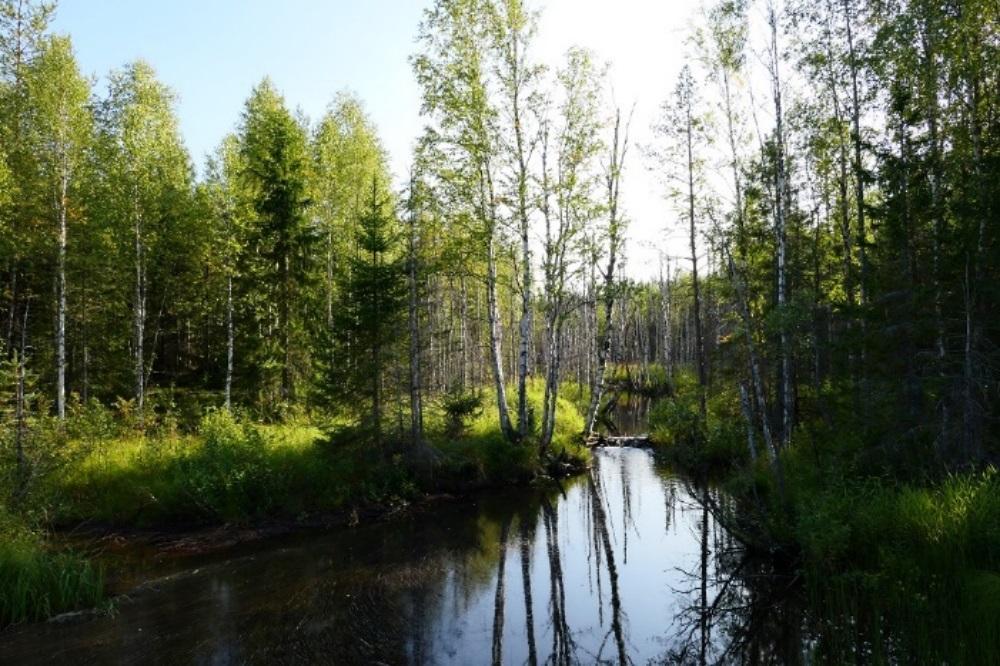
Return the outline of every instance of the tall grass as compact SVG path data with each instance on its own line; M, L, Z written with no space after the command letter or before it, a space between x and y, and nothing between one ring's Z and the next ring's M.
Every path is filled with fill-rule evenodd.
M83 557L72 553L58 553L47 550L42 538L10 516L0 512L0 629L15 623L42 619L61 612L81 607L94 607L103 599L103 572Z
M120 526L146 526L183 523L249 522L266 517L296 518L304 514L329 511L362 503L407 500L421 489L434 490L433 484L449 477L472 485L509 483L531 477L538 471L537 422L527 443L512 446L501 433L492 397L482 394L481 404L458 434L449 432L441 404L430 404L425 418L428 438L437 451L438 468L430 478L415 472L404 455L384 455L363 441L331 436L316 426L305 423L263 425L242 420L222 410L207 412L193 433L164 432L150 437L130 431L95 442L69 441L66 447L86 447L74 461L46 479L43 491L57 524L71 524L88 521ZM560 396L553 447L554 455L573 460L586 460L588 453L579 443L584 418L570 401ZM535 422L540 421L544 386L538 381L530 386L529 397ZM409 443L402 442L395 450L405 452Z
M275 518L292 520L370 503L389 504L405 501L424 491L498 484L527 480L540 470L537 442L544 388L540 382L531 384L529 394L534 423L527 441L512 446L502 435L490 395L485 395L459 433L449 432L441 405L432 403L427 412L427 434L437 454L432 474L410 464L403 441L385 451L376 450L364 440L342 439L306 421L277 424L254 423L222 410L211 410L185 432L172 419L162 418L144 432L131 422L127 403L120 404L117 415L98 405L77 406L64 427L35 428L36 445L53 450L52 461L34 481L26 503L50 526L86 523L116 527L152 527L251 522ZM39 533L26 528L27 521L14 518L0 510L0 625L42 618L67 609L98 604L103 590L102 572L77 554L50 551ZM552 454L564 460L585 462L590 454L580 443L584 419L575 404L560 396Z
M479 395L481 405L458 435L448 432L441 404L429 407L425 421L430 441L442 456L440 473L458 479L469 479L486 485L524 481L540 471L543 461L539 460L538 440L540 436L544 385L542 381L530 381L527 393L531 426L526 442L513 445L505 439L500 429L494 391L486 390ZM590 459L589 451L582 444L584 417L574 398L578 390L575 386L565 386L558 397L554 433L549 455L575 466L586 465Z
M707 424L698 416L697 385L691 372L677 375L675 395L655 405L650 415L652 438L674 463L691 470L721 472L731 493L747 507L745 532L763 536L771 547L796 554L818 639L814 644L816 660L822 663L924 663L975 664L1000 663L1000 473L994 468L936 478L921 461L920 442L912 442L910 450L893 449L889 425L865 431L839 387L830 387L826 402L831 425L819 419L804 422L781 454L787 497L780 498L758 435L758 465L750 466L746 431L735 390L719 387L710 395ZM756 510L762 501L767 511Z
M182 523L246 522L265 517L297 517L304 513L333 510L343 507L348 501L361 502L404 490L399 465L375 463L356 446L330 447L322 430L307 424L263 425L242 421L221 409L204 415L196 433L148 437L133 435L104 441L76 464L65 468L47 482L56 523L70 524L86 520L126 526L145 526Z
M932 485L893 484L873 479L845 479L821 486L799 481L793 488L796 513L792 527L795 538L800 545L809 593L823 618L834 626L853 627L845 644L828 646L833 654L856 653L858 642L867 646L876 662L895 660L960 664L997 663L1000 658L1000 475L992 468L982 473L953 476Z

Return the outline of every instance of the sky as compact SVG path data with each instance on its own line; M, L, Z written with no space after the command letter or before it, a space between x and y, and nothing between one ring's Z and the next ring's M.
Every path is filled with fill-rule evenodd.
M53 29L71 34L83 72L102 78L111 70L142 57L179 96L177 110L184 139L196 164L200 166L226 133L234 130L248 92L266 75L272 78L290 106L318 119L339 90L351 90L363 100L387 148L396 178L406 174L413 144L422 127L419 93L408 59L415 49L415 38L426 0L60 0ZM626 271L635 278L653 277L659 272L659 254L684 255L685 234L671 206L663 199L663 188L640 149L652 141L650 128L682 65L689 26L700 0L540 0L533 5L542 11L535 54L540 61L556 67L570 46L585 46L610 65L609 83L615 102L626 109L634 107L631 135L633 147L628 157L622 196L629 223Z

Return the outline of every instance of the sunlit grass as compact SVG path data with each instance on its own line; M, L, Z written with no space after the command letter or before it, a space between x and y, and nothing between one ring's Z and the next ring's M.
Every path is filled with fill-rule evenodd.
M338 505L340 498L328 487L336 467L319 445L324 433L317 427L306 424L258 425L240 422L224 412L213 412L204 418L197 433L150 436L133 435L102 440L75 464L66 467L47 481L46 494L53 499L55 521L62 524L88 520L120 525L148 525L163 522L191 522L247 519L273 510L282 513L302 511L315 492L306 493L310 481L325 489L322 506Z
M53 444L63 462L35 481L30 497L42 524L67 526L83 523L98 527L157 527L290 520L372 504L389 505L410 500L422 491L462 489L530 480L543 468L537 448L544 388L540 382L532 382L529 393L534 426L525 442L511 445L500 431L495 404L488 392L459 435L448 435L442 405L432 402L426 416L429 443L436 452L433 474L411 465L406 454L411 444L404 440L393 442L385 452L377 450L365 439L343 439L331 435L344 420L327 416L323 427L305 420L276 424L257 424L218 409L205 414L192 433L161 427L142 434L133 427L106 419L104 411L94 408L91 420L69 423ZM99 603L103 586L101 572L74 554L49 552L42 537L26 527L27 521L1 514L0 527L0 624L43 618L62 610ZM550 457L585 465L590 453L581 444L583 417L576 404L560 396Z
M147 436L128 431L96 441L79 439L65 443L74 460L46 479L40 493L51 507L51 517L56 524L87 522L120 526L151 526L169 523L245 522L266 517L296 518L305 514L337 510L347 505L407 498L429 481L412 476L402 455L382 456L366 442L331 439L321 427L307 421L265 425L244 421L220 410L207 413L194 433L163 432ZM544 388L541 382L531 382L529 393L534 428L526 443L511 446L501 434L493 396L485 392L481 406L458 436L447 435L441 405L431 402L426 417L428 437L440 464L436 478L451 476L471 485L513 482L530 478L540 469L537 448ZM584 464L590 455L580 443L584 417L571 401L560 396L551 453L555 457ZM398 446L404 451L409 445L402 441Z
M440 405L431 406L428 433L434 447L444 456L446 465L452 473L487 482L507 482L527 479L540 470L538 443L540 437L544 395L544 382L537 380L528 383L529 418L532 426L525 442L513 445L505 439L500 429L495 391L487 390L482 391L480 408L468 422L462 433L453 437L445 435L443 414ZM586 465L590 459L590 452L582 444L584 416L574 400L578 392L574 386L564 386L558 398L553 438L549 455L576 465ZM512 386L508 391L509 412L516 428L515 392Z

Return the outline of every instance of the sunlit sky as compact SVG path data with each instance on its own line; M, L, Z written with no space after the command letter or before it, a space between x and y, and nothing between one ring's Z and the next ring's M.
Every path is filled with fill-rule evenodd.
M421 15L430 0L173 0L169 2L125 0L60 0L54 28L72 36L83 71L99 77L133 59L142 58L153 64L160 78L179 95L178 112L183 136L198 166L226 133L233 130L250 89L265 76L270 76L291 105L314 119L321 115L338 90L351 89L363 99L387 148L396 177L406 174L413 143L423 127L419 112L419 92L408 64ZM663 189L638 147L651 141L650 127L681 66L687 32L700 0L543 0L534 4L542 11L535 55L552 66L560 64L567 48L577 45L589 48L611 65L609 82L616 102L627 109L634 105L631 150L622 194L630 224L627 271L637 278L657 275L660 251L675 255L684 254L683 231L662 195Z

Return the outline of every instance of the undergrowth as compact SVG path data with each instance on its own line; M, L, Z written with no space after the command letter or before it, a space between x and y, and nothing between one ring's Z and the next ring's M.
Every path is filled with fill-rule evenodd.
M802 395L802 407L816 417L804 420L780 455L786 492L782 498L759 432L755 432L756 462L752 464L746 425L735 390L715 390L709 397L707 423L698 416L697 383L689 372L676 377L677 394L655 405L650 416L651 434L661 453L671 463L693 473L715 475L741 505L757 509L741 512L745 521L757 521L744 532L764 536L773 548L795 552L810 612L810 628L819 636L813 645L815 660L825 663L930 663L973 664L1000 663L1000 473L992 467L934 476L920 460L933 454L925 443L910 441L903 446L892 438L892 423L862 426L838 387L828 387L823 406L829 421L823 422L814 395Z

